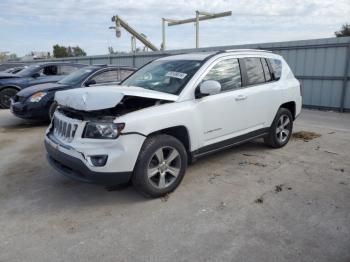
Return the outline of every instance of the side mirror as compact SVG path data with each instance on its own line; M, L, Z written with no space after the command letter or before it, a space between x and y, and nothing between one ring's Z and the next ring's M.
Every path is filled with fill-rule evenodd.
M95 85L96 83L97 82L93 79L89 79L91 80L86 81L84 85L87 87L91 85Z
M31 76L34 78L36 78L40 77L40 73L35 73Z
M212 80L208 80L201 83L199 89L201 95L204 96L209 95L213 95L219 93L220 93L221 89L221 84L217 81Z

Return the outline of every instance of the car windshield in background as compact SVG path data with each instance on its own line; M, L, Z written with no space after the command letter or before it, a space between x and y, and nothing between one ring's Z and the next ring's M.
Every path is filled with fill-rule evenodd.
M62 79L59 81L58 82L59 84L72 85L76 84L82 81L87 77L94 71L96 70L96 67L86 67L75 71Z
M202 64L202 62L197 60L163 60L159 61L155 61L148 64L136 72L124 81L121 85L132 86L136 86L152 90L173 94L179 94L192 76L195 74Z
M33 73L37 72L37 71L40 66L38 65L31 65L27 67L22 70L16 74L17 76L24 77L32 76L33 74Z

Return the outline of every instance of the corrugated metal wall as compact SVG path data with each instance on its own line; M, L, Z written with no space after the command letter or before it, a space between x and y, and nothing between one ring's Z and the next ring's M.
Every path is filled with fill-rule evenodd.
M53 61L72 61L87 64L112 64L139 67L152 60L164 56L182 53L205 51L211 51L242 48L257 48L270 50L284 57L292 69L297 78L301 81L303 88L303 104L308 107L325 108L336 108L343 112L343 109L350 110L350 37L343 37L341 38L330 38L310 40L269 43L227 46L222 46L194 49L171 50L163 52L154 52L131 54L125 54L94 56L75 58L56 59Z

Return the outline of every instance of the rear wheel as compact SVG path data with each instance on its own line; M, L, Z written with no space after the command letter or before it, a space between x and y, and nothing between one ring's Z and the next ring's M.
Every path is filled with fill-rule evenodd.
M285 146L288 142L292 133L293 125L293 118L291 113L288 109L282 108L280 108L277 113L275 118L270 128L269 134L265 139L265 143L274 148L279 148Z
M185 173L187 165L187 153L182 143L174 137L167 135L157 135L147 138L140 152L135 168L132 180L133 184L139 191L148 196L155 197L159 197L171 192L179 185Z
M16 93L19 91L13 88L6 88L0 91L0 108L6 109L10 108L10 103L11 105L10 98L11 98L16 95Z

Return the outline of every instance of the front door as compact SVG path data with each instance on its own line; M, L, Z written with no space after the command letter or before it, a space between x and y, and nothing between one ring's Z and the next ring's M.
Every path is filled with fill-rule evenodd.
M246 91L242 87L242 81L238 59L234 58L227 58L214 64L208 73L204 76L203 81L210 80L218 81L221 85L221 93L204 97L203 97L196 100L196 110L198 113L198 120L201 124L200 141L201 146L205 146L231 138L236 134L247 128L245 117L245 113L242 109L247 102L247 101L244 97Z

